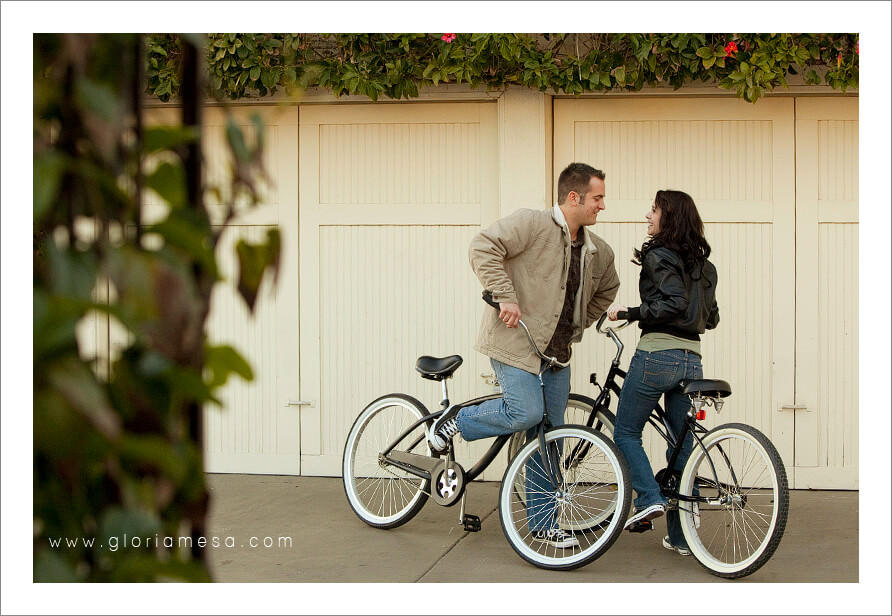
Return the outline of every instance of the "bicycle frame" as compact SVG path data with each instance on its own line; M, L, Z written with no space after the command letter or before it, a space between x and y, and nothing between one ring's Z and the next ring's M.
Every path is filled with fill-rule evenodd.
M430 481L435 470L441 463L440 457L409 453L407 452L419 444L426 436L418 436L405 451L396 450L396 446L410 433L420 425L432 421L444 413L449 406L448 390L445 377L442 381L443 399L441 403L441 411L429 414L413 423L380 454L379 461L384 461L425 480ZM549 452L545 442L545 430L549 426L546 414L538 426L539 452L552 484L557 485L561 484L562 475L560 465L554 462L560 457ZM497 456L511 435L507 434L496 437L494 442L474 465L468 470L463 469L465 483L472 481L482 473ZM532 349L542 361L542 367L538 375L544 403L545 399L544 382L542 376L547 369L557 366L563 368L569 367L569 363L561 363L554 357L549 357L541 352L523 320L519 320L518 324L525 333ZM499 398L503 394L491 394L463 402L460 406L474 406L486 401ZM484 301L494 308L499 309L499 305L486 290L483 294ZM447 454L447 464L454 462L451 444Z
M417 454L413 454L398 450L394 451L398 443L419 426L432 420L441 415L444 411L439 411L423 417L412 424L382 451L381 458L389 463L423 479L430 480L432 471L440 462L440 458ZM472 467L465 471L466 481L472 481L482 473L497 456L511 435L496 436L495 441ZM499 398L502 394L491 394L470 400L461 405L466 406L476 405L486 401ZM418 445L426 437L422 435L415 439L406 449L410 450Z
M718 475L712 460L704 446L700 435L709 431L699 424L695 415L689 411L681 435L675 435L670 425L666 411L657 402L647 421L666 442L672 452L667 463L667 472L658 480L661 490L670 497L689 502L709 502L706 497L680 495L669 479L676 471L668 470L673 468L681 452L683 444L688 432L692 434L697 446L704 451L713 475L712 486L730 487L718 480ZM610 394L620 395L621 387L616 381L617 377L624 380L627 373L620 368L620 359L625 347L614 331L627 326L628 322L617 328L608 328L602 332L603 316L595 330L610 337L617 347L617 352L611 363L603 386L598 384L596 373L590 374L590 382L600 390L589 418L586 423L587 427L592 427L599 409L609 410ZM719 446L723 456L727 457ZM704 478L700 481L709 481Z

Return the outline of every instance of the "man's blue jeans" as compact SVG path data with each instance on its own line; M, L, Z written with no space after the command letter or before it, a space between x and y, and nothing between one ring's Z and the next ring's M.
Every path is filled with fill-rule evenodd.
M665 409L674 435L681 434L690 402L679 386L682 380L702 379L702 365L700 356L692 352L678 349L654 352L636 351L630 363L619 398L614 434L614 441L626 460L631 476L632 486L637 495L634 504L639 510L658 503L668 504L666 499L661 493L649 461L642 445L642 433L652 410L665 393ZM688 547L682 532L677 509L667 512L667 525L671 544L677 547ZM674 468L680 473L691 452L693 439L689 432ZM673 449L667 448L667 462Z
M456 418L462 437L468 441L525 431L528 439L536 436L536 427L546 413L551 426L562 426L570 389L570 369L547 369L541 377L545 387L545 407L543 408L542 388L537 374L530 373L490 358L492 367L503 391L503 397L484 402L480 405L462 408ZM528 526L531 531L555 527L554 489L543 470L543 465L538 451L528 461L526 471L526 486L528 517ZM539 500L535 495L549 495Z

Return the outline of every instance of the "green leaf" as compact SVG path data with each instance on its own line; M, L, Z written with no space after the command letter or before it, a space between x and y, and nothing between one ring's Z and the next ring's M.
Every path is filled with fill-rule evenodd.
M116 538L112 541L122 541L125 535L129 538L139 538L143 540L147 537L152 537L162 530L161 522L156 512L140 509L125 508L118 506L112 506L105 510L100 518L98 543L102 542L106 549L110 549L109 538ZM153 439L152 445L166 448L170 446L165 439ZM151 456L156 457L154 453L146 452ZM119 543L117 549L124 548Z
M278 228L268 231L267 243L253 245L241 239L236 246L236 251L240 267L238 286L238 290L252 313L265 270L270 266L274 271L274 284L277 277L280 252L280 242Z
M227 140L237 160L243 162L247 162L251 160L251 156L245 141L243 133L232 117L228 117L226 125L226 132Z
M272 71L266 70L267 71L262 71L260 76L262 84L267 88L272 88L278 81L276 73Z
M210 373L210 378L208 385L212 390L225 384L232 373L237 374L246 381L253 381L254 373L249 363L233 347L226 345L219 346L205 346L205 367Z
M55 202L58 194L65 165L65 159L59 152L52 150L35 156L33 172L33 216L35 221L43 218Z
M120 418L111 407L103 390L99 385L90 369L86 364L74 357L68 357L42 368L47 371L47 380L51 387L62 394L69 404L92 424L98 432L110 439L117 438L121 431Z
M50 270L49 290L62 297L87 302L91 301L91 294L96 283L98 268L97 259L93 253L61 249L52 241L48 241L44 246L46 257Z
M78 103L82 108L91 110L106 122L112 123L121 117L122 105L115 92L110 86L87 77L80 77L76 80L75 89Z
M624 66L618 66L614 71L614 76L616 80L619 85L625 85L626 72Z
M143 135L143 152L147 154L159 151L173 149L198 141L200 134L200 130L194 126L160 126L145 128Z
M168 162L162 162L154 171L145 177L145 186L153 191L173 208L184 208L187 204L186 178L184 168L178 164L174 165Z
M696 55L701 58L706 59L713 57L713 50L709 47L703 47L697 48Z
M164 220L147 228L146 233L158 233L165 241L165 245L178 248L198 262L205 271L216 277L217 269L210 234L210 230L206 220L193 210L184 208L172 211Z
M35 582L65 583L82 581L81 577L70 563L60 556L57 551L42 546L36 550L34 561L34 568L33 573Z

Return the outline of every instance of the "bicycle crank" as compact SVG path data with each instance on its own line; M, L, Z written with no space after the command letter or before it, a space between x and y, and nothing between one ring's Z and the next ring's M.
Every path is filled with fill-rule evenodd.
M450 506L455 504L463 493L465 485L465 475L464 470L457 462L445 460L441 460L438 464L435 465L431 473L431 489L433 498L439 505L446 506Z

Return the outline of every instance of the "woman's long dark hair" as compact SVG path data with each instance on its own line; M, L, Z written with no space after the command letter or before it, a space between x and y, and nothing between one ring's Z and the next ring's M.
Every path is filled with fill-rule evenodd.
M656 193L654 204L659 209L661 213L658 233L643 243L641 249L634 250L635 262L640 265L646 253L651 249L658 247L665 247L679 254L685 262L685 266L688 271L701 264L710 256L711 249L704 235L704 226L693 199L685 192L673 190L661 190Z

